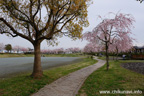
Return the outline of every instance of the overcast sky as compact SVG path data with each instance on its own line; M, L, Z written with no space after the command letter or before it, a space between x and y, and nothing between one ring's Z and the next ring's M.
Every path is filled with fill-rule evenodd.
M84 29L83 33L87 31L91 31L99 22L99 20L97 20L98 15L105 16L107 13L112 12L117 13L119 10L122 13L128 14L132 14L136 21L134 24L135 28L131 30L133 34L136 34L132 36L137 39L137 42L134 42L134 46L135 45L141 46L144 45L144 3L141 3L141 4L135 0L93 0L93 4L88 8L88 15L89 23L90 23L89 27L85 28ZM41 45L41 48L44 49L50 49L61 48L61 47L65 48L76 47L83 48L86 44L88 42L79 40L76 41L73 41L67 37L63 37L58 41L60 42L58 46L53 46L55 47L48 46L46 41L43 41ZM0 35L0 43L8 44L12 44L13 46L18 45L25 47L28 47L33 48L32 44L28 41L19 37L15 38L11 38L4 35Z

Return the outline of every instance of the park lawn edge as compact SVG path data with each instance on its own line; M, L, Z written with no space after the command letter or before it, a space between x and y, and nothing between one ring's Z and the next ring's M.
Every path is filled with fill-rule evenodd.
M78 96L144 96L144 75L140 74L130 70L126 69L122 67L121 66L122 63L131 62L144 62L144 61L140 60L121 60L117 61L110 61L110 67L109 71L106 71L106 63L105 65L94 72L88 77L80 89L77 95ZM132 91L132 92L136 91L138 93L126 94L120 94L115 92L119 90L122 91ZM110 93L100 94L100 91L110 91ZM113 94L112 92L113 90Z
M10 78L0 79L0 96L28 96L36 92L41 88L45 86L47 84L49 84L54 81L61 77L66 75L70 73L78 70L91 65L95 64L97 61L93 59L93 60L89 58L83 58L83 60L81 62L68 65L60 66L61 67L52 68L48 70L44 70L44 76L40 79L35 79L31 77L30 76L31 73L27 73L23 74Z
M21 53L23 54L11 53L0 53L0 58L8 58L21 57L34 57L34 54L25 54ZM74 53L76 54L41 54L43 58L44 57L85 57L85 56L79 53Z

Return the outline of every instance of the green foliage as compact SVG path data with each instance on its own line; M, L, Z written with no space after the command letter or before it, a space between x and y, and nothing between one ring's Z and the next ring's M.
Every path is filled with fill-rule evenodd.
M12 50L12 48L11 44L7 44L6 46L5 44L5 48L8 52Z
M0 20L0 24L1 34L6 34L13 37L18 36L22 37L22 38L26 39L32 43L34 43L35 39L40 41L45 39L50 40L52 41L48 43L56 43L58 43L54 41L58 38L56 37L61 37L64 35L68 36L74 39L80 38L83 30L83 27L87 27L89 25L87 15L88 17L87 10L88 6L91 4L91 0L23 0L4 0L0 1L0 8L3 10L0 10L0 16L1 14ZM7 18L4 17L6 16Z

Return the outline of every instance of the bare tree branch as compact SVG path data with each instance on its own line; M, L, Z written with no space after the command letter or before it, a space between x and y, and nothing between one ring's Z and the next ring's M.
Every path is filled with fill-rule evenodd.
M32 44L33 42L33 40L26 36L16 31L7 21L2 18L0 18L0 22L1 20L6 26L10 28L10 29L13 33L18 35L25 39L29 40Z
M17 37L19 35L15 34L15 35L9 32L1 32L1 34L5 34L5 33L12 36L13 37Z

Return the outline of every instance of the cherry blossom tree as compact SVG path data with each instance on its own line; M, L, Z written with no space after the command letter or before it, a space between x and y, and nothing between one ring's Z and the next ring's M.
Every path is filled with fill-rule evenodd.
M42 48L41 53L44 53L42 54L49 52L45 49L43 49Z
M55 53L54 50L56 49L50 50L52 49L44 49L40 51L44 54L54 54Z
M131 34L131 28L134 21L135 21L133 17L129 14L118 13L117 15L116 13L114 17L115 18L108 18L102 19L102 18L100 15L99 17L102 21L91 31L93 32L88 32L83 35L83 39L84 38L90 42L92 42L94 44L98 44L103 43L105 46L106 60L107 68L108 71L109 67L109 48L110 44L111 44L116 40L118 39L116 38L123 38L120 36L124 36L121 34ZM108 13L110 14L114 14L115 13Z
M67 53L72 53L73 48L68 48L64 51Z
M41 50L42 53L55 54L59 54L64 53L64 49L62 48L58 48L56 49L51 50L49 49L45 49Z
M30 49L24 47L20 47L20 50L24 52L26 52Z
M110 44L109 49L109 51L115 53L116 55L116 60L118 56L118 53L122 52L126 52L130 50L133 46L133 40L135 40L135 39L131 37L127 34L126 33L122 33L121 36L121 38L117 38L112 42L114 43Z
M86 53L92 53L101 52L103 48L103 45L98 44L100 45L97 44L89 43L84 47L83 52Z
M72 48L67 48L65 51L65 52L70 53L77 53L81 52L81 49L77 47L70 47Z
M21 46L17 45L13 47L13 50L17 52L18 54L20 50L20 47Z
M53 50L53 54L59 54L64 52L64 49L62 48L58 48Z
M81 51L80 48L76 47L72 48L71 49L72 53L79 53Z
M29 49L24 47L17 45L13 47L13 50L17 52L18 53L21 51L25 52L29 51L27 50Z

